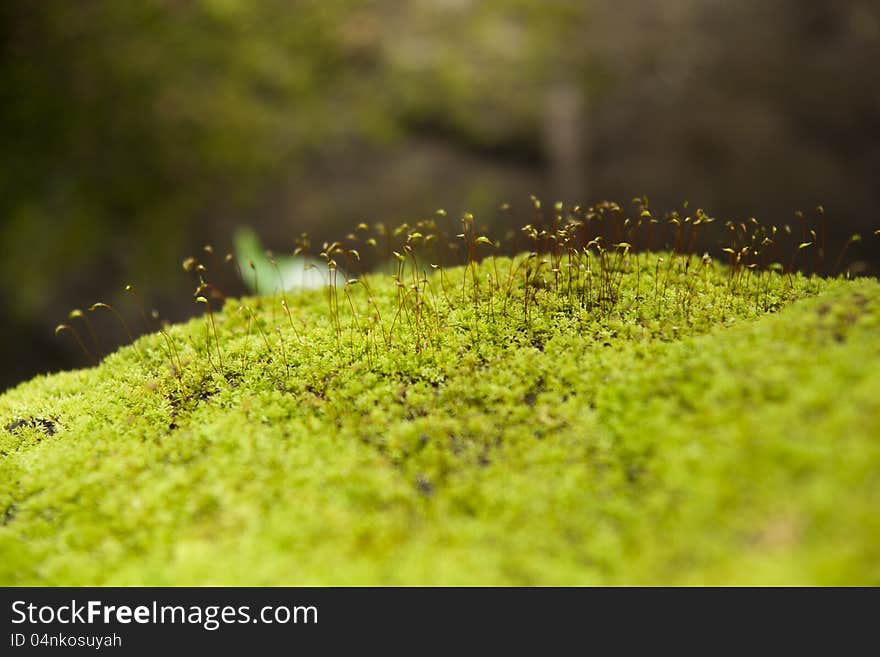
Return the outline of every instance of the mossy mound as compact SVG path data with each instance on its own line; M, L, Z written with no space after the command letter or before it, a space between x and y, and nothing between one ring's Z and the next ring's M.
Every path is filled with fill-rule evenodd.
M434 272L408 286L383 274L337 289L288 295L289 320L278 297L229 302L223 311L179 325L112 354L98 367L37 378L0 397L0 561L0 583L77 585L534 584L880 584L880 283L748 272L738 282L725 267L708 261L658 265L654 254L619 258L610 284L584 294L585 278L572 289L552 273L525 282L515 260L487 260L477 267Z

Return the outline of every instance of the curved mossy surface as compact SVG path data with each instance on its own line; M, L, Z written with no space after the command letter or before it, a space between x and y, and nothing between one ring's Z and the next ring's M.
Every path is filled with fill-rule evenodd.
M289 319L278 296L231 301L214 315L216 334L205 316L142 338L92 368L39 377L0 396L0 584L106 585L505 584L880 584L880 284L874 280L845 281L751 273L736 285L723 265L703 261L697 272L656 265L657 256L646 254L625 260L603 306L598 289L589 302L548 274L525 295L515 260L487 260L472 270L435 271L402 286L384 274L336 290L288 295Z

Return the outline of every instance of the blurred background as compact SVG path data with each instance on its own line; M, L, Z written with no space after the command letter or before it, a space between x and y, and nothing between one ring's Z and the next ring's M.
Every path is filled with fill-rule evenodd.
M318 240L348 232L359 221L416 222L442 206L452 215L471 210L481 223L498 226L511 218L497 209L505 201L528 210L528 196L582 203L647 195L655 209L672 210L686 200L718 217L786 223L797 209L827 208L830 250L858 231L866 237L854 250L862 271L876 273L880 256L874 230L880 198L880 4L874 0L410 0L2 0L0 18L0 390L39 373L86 364L73 341L52 335L71 309L100 300L115 304L139 331L137 310L122 289L134 282L148 306L175 320L192 315L191 280L181 272L180 261L209 242L225 254L237 227L250 224L276 253L290 253L294 238L306 230ZM107 341L118 340L119 328L103 320L95 322Z

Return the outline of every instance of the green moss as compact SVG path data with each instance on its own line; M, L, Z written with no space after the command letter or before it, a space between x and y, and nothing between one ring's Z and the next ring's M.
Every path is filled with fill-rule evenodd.
M498 259L429 276L418 294L382 274L368 279L374 302L360 284L338 289L338 314L329 312L327 290L288 296L295 333L277 298L248 299L266 339L233 301L214 316L223 368L206 317L170 329L183 369L155 334L119 351L95 368L38 378L0 396L0 521L0 584L477 584L880 583L880 368L880 283L749 274L735 287L725 267L707 262L698 270L656 268L656 255L623 258L613 304L581 303L548 273L530 289L528 314L517 260Z

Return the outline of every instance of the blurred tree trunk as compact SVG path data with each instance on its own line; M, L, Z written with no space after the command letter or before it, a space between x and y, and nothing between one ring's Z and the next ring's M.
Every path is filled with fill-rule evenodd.
M587 111L582 86L570 79L563 79L552 84L548 89L545 103L543 132L544 146L548 161L549 188L554 195L554 200L562 200L572 202L577 199L585 200L588 193L588 176L586 159Z

